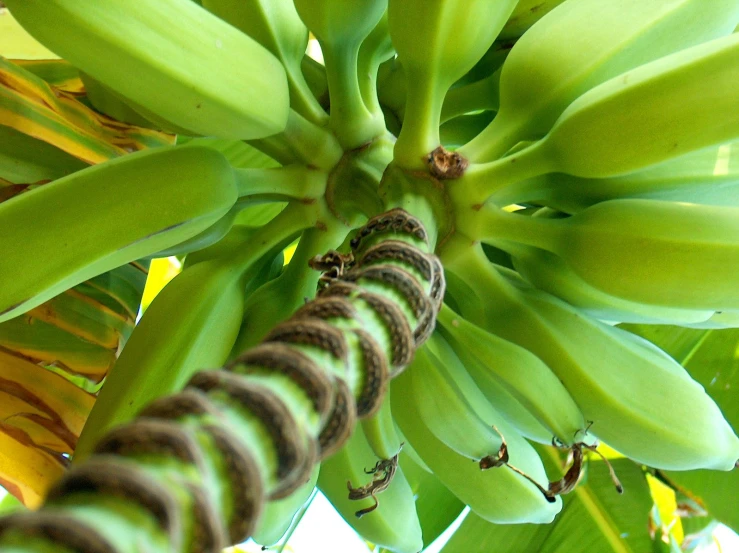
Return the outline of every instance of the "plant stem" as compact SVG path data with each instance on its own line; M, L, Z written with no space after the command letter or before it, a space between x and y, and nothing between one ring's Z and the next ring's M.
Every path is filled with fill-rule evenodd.
M426 168L426 156L440 144L439 127L442 106L446 89L440 85L438 81L431 76L420 71L409 71L406 67L406 95L405 112L403 116L403 125L395 147L394 155L395 163L404 169L415 170Z
M365 106L359 84L357 71L359 44L321 44L325 60L331 105L329 124L344 149L349 150L359 147L380 134L384 129L381 119L371 113Z
M295 111L291 109L289 114L286 128L281 133L262 139L246 142L275 159L283 165L301 163L321 169L330 170L342 156L342 149L334 135L325 128L319 127L310 122Z
M287 460L282 451L303 451L306 461L296 466L312 469L317 459L303 449L307 443L316 443L333 420L332 433L339 432L331 451L341 448L356 423L357 411L340 409L338 422L332 419L340 382L345 379L335 371L328 355L305 356L300 345L286 338L275 338L243 353L223 369L198 371L189 382L184 395L167 396L144 409L143 416L111 432L125 432L131 439L111 443L114 451L98 454L74 467L51 492L52 499L37 512L23 512L0 519L0 549L11 548L18 553L69 549L125 552L143 548L152 553L183 553L187 551L212 551L245 540L256 526L264 503L278 486L299 486L304 482L289 472L279 477L279 465ZM413 323L396 304L398 299L356 282L358 293L347 296L339 291L349 283L340 276L328 285L338 292L326 295L344 303L352 319L329 317L322 319L353 353L341 361L345 374L363 373L368 355L399 373L412 358L413 352L422 340L414 341ZM365 416L379 407L386 384L387 372L367 386L368 377L346 380L348 405L361 396ZM290 231L311 221L317 209L301 204L293 204L265 227L264 233L278 229L284 239ZM246 440L240 430L270 423L271 402L295 422L289 435L249 432L252 439ZM301 270L306 257L323 240L317 227L308 238L293 271ZM423 289L439 296L429 302L439 301L444 286L432 275L433 280L412 276ZM391 303L410 327L378 323ZM370 231L379 241L399 238L405 226ZM431 255L414 233L407 246L414 249L413 255ZM270 399L252 408L249 394L258 390ZM159 424L153 436L134 425ZM396 267L387 278L389 283L407 273ZM357 341L356 328L365 331L370 340ZM293 323L308 324L304 316L293 319ZM256 459L268 460L268 467L257 463ZM256 248L268 247L259 240ZM428 323L434 325L435 311ZM398 349L400 340L408 345Z
M284 167L264 169L260 168L234 168L240 200L256 196L263 196L267 199L282 201L292 199L315 199L323 196L326 188L327 173L304 165L292 165Z
M464 206L477 207L489 201L501 206L509 205L516 196L516 184L527 179L549 172L553 169L551 161L546 157L546 151L541 142L535 142L525 149L493 162L482 164L474 164L469 167L464 176L450 186L450 194L456 206Z

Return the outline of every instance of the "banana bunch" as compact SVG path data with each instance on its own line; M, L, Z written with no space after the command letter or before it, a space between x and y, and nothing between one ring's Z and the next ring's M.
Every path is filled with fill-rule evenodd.
M731 33L739 14L739 6L731 0L670 0L663 2L641 2L637 0L620 0L609 2L598 0L569 0L557 6L534 24L516 43L506 60L501 76L499 113L489 127L462 148L463 155L477 162L493 161L521 141L538 138L546 134L568 106L580 96L611 78L672 53Z
M568 304L527 284L520 276L490 263L478 246L446 267L456 275L448 280L450 293L461 308L461 315L472 320L487 330L528 350L541 360L564 386L588 422L588 431L631 458L651 466L682 470L704 468L731 470L739 456L739 440L713 401L679 364L652 344L625 331L590 318ZM492 293L496 299L495 307L475 308L481 298ZM553 395L546 395L551 411L560 409ZM446 330L455 326L455 319L451 318Z
M92 105L100 111L178 133L179 146L155 148L81 170L66 160L21 164L52 182L8 191L0 206L0 331L0 355L8 345L38 357L63 345L61 330L112 349L116 336L129 336L88 420L82 432L67 473L44 458L22 458L59 478L39 511L0 519L0 550L17 553L58 549L90 553L132 550L214 552L252 536L265 547L279 542L318 486L360 536L391 551L416 553L444 530L429 523L436 497L448 510L436 517L448 525L465 505L487 522L545 524L554 520L600 439L638 463L669 470L733 470L739 458L739 439L716 404L680 365L657 347L615 325L625 322L725 329L739 326L739 206L735 152L739 131L739 3L735 0L553 0L545 2L429 0L258 0L70 1L11 0L7 5L31 33L83 71ZM156 298L133 331L114 304L137 302L123 269L133 259L184 254L184 269ZM566 447L574 459L563 474L548 473L532 442ZM69 348L59 360L92 377L91 352ZM266 164L236 164L234 151L245 141L273 160ZM47 331L50 346L24 345L26 320ZM105 320L89 316L77 293L106 306ZM324 64L304 56L309 32L321 45ZM66 387L48 382L46 393L56 400ZM56 437L47 433L40 443L54 451ZM7 159L22 159L18 149L5 148Z

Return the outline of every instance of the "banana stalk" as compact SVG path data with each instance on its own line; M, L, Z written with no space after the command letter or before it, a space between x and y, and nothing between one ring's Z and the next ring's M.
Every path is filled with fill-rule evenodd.
M389 378L402 372L432 327L445 286L422 221L397 208L368 221L350 242L355 263L328 272L318 298L305 304L261 342L221 368L195 372L182 391L150 402L134 419L105 433L95 444L90 458L73 467L51 491L39 512L15 514L0 520L0 544L28 551L49 542L80 551L127 551L131 543L146 544L151 551L216 552L227 545L241 542L256 530L266 500L286 497L309 479L316 461L345 444L357 420L371 415L379 409ZM414 551L420 543L420 531L410 544L408 535L395 535L396 529L390 528L389 540L405 540L401 550Z

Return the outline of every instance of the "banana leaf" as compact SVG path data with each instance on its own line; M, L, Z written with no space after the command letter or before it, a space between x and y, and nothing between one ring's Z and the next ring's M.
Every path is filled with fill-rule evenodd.
M59 59L11 59L12 63L32 73L45 81L50 85L57 89L71 94L77 97L84 96L85 90L78 69L65 60Z
M0 124L48 143L89 164L97 163L148 147L155 147L174 143L174 136L157 131L123 124L98 113L86 106L69 93L53 87L33 73L0 57Z

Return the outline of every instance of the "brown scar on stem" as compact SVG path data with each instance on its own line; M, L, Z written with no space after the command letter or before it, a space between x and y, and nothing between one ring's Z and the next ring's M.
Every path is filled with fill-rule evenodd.
M439 146L428 154L426 161L430 172L433 176L441 180L447 180L456 179L462 177L469 165L469 161L457 152L453 152L448 150L442 146Z

